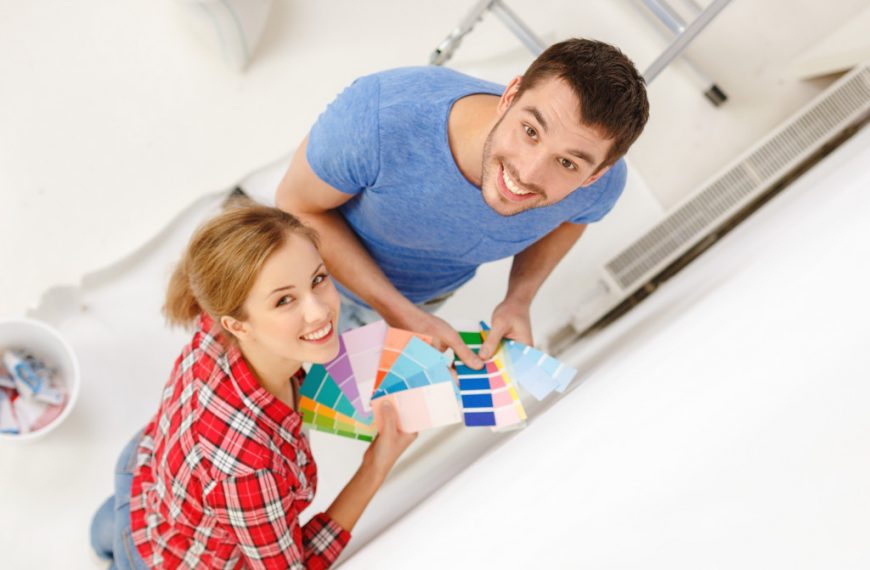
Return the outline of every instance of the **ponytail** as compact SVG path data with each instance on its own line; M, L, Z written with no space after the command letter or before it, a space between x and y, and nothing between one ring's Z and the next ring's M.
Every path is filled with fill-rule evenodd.
M317 235L292 215L278 209L251 203L236 204L206 222L195 231L180 262L176 267L169 283L163 311L170 325L191 326L202 312L208 312L215 320L225 315L240 319L246 318L243 305L265 260L284 243L290 233L302 235L317 246Z
M171 325L190 326L202 311L202 309L192 291L187 268L187 259L183 259L177 265L170 280L163 309L163 313Z

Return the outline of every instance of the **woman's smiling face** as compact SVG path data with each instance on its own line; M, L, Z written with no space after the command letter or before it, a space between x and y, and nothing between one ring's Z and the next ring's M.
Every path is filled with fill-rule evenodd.
M291 232L282 246L273 252L264 263L243 306L246 317L241 323L243 331L234 332L244 344L255 343L277 358L288 361L322 363L327 362L337 355L339 348L337 325L340 305L339 295L318 251L311 241L304 236Z

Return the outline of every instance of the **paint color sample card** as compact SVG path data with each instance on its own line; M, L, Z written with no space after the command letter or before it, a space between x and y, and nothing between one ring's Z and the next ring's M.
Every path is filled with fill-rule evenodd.
M510 361L506 352L506 340L502 339L495 354L491 360L498 370L500 377L500 382L492 378L490 380L493 391L493 403L496 419L496 426L492 429L505 428L513 428L524 427L527 416L519 395L516 384L512 378L513 372L509 369ZM485 323L481 321L481 338L485 343L490 329ZM504 388L498 385L504 383Z
M367 412L371 410L370 399L373 392L379 364L388 328L385 321L381 320L368 325L347 331L341 334L356 381L363 409Z
M325 364L324 367L360 415L367 416L369 413L362 404L360 394L357 383L346 348L343 337L339 335L339 352L335 359Z
M439 366L428 370L422 370L406 378L395 375L389 374L385 379L381 386L376 390L372 396L373 401L388 394L423 387L434 384L441 383L448 383L454 391L455 396L458 400L458 388L449 369L445 366Z
M495 355L492 360L499 372L500 379L504 384L504 390L494 385L494 378L489 379L493 392L493 401L496 417L496 427L516 426L528 419L510 370L507 365L506 356L503 343L499 350Z
M505 344L508 367L514 379L537 399L542 400L554 390L564 391L576 374L577 370L534 348L508 339Z
M444 382L433 384L389 394L372 401L373 410L377 410L384 402L391 401L399 416L399 425L402 431L410 433L460 422L461 417L451 380L449 384Z
M372 423L371 415L360 415L336 382L327 372L323 365L312 365L305 378L300 389L300 396L303 396L367 425Z
M385 394L441 382L454 382L448 368L449 360L441 353L418 338L414 337L410 339L404 350L399 355L373 395L372 400Z
M470 427L487 426L496 426L496 421L492 399L492 392L486 368L478 370L465 366L458 357L454 357L454 365L458 377L461 405L465 425ZM476 354L483 343L483 338L480 332L468 331L459 331L460 336L464 343Z
M457 364L456 368L459 379L459 387L465 423L468 426L481 426L504 427L518 424L526 420L526 414L511 380L507 379L494 361L486 361L485 367L479 371Z
M303 425L316 430L365 441L372 441L376 432L373 426L368 426L329 407L303 396L300 400L299 405L303 418Z
M416 337L428 343L431 343L431 338L424 335L417 335L405 330L388 327L385 337L384 344L379 363L376 379L373 388L377 389L401 353L412 338Z
M460 395L466 426L490 426L494 428L519 427L527 417L508 366L509 362L504 353L504 342L502 342L493 358L487 361L483 369L477 370L464 366L457 360L455 364L459 380ZM459 332L463 340L475 354L486 339L488 328L485 323L481 323L481 332Z

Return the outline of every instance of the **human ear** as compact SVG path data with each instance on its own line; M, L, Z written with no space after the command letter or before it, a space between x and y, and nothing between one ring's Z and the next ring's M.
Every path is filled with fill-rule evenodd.
M237 338L242 338L248 334L248 328L245 322L226 315L220 318L220 321L223 328L232 334Z
M585 187L591 185L603 176L610 168L610 166L606 166L601 168L597 171L588 177L581 185L581 187Z
M498 106L498 114L502 116L513 103L522 81L522 76L515 76L508 84L500 98Z

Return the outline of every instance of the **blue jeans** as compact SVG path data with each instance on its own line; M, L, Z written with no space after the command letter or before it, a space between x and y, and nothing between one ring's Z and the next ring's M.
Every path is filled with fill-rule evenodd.
M117 461L115 471L115 494L104 502L97 511L91 523L90 535L91 545L100 557L112 561L111 569L126 570L145 570L149 568L141 557L131 537L130 501L132 480L136 463L136 452L142 435L140 430L124 448Z
M367 325L382 319L382 317L374 310L358 303L344 294L339 290L341 302L339 321L339 333L355 328ZM416 305L431 314L438 310L452 295L452 291Z

